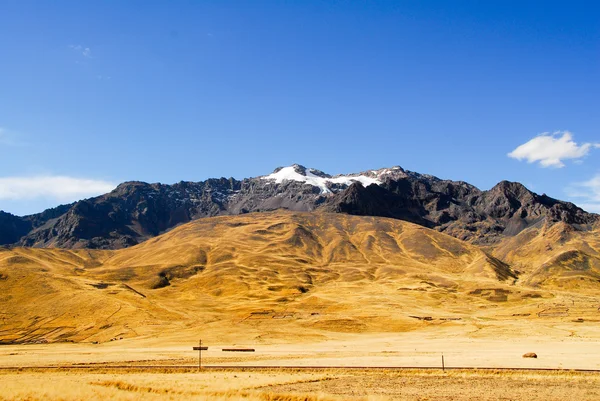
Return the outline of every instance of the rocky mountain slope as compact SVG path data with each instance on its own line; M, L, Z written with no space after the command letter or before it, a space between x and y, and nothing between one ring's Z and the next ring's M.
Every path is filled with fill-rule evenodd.
M23 217L16 216L9 213L4 212L0 210L0 245L5 244L9 244L19 242L20 238L26 235L34 229L43 225L49 221L55 219L68 211L74 204L70 204L68 205L62 205L55 208L48 209L40 213Z
M321 171L295 165L276 169L271 175L241 180L230 178L210 179L200 182L182 182L171 185L125 182L108 194L52 209L36 215L20 217L0 212L0 244L41 247L118 249L135 245L184 223L201 218L222 215L234 215L283 209L294 211L308 211L319 210L341 213L387 217L408 221L446 233L462 240L478 244L493 244L508 236L513 236L530 227L563 222L578 230L589 230L598 220L598 216L584 211L573 204L533 193L519 183L502 181L489 191L482 191L465 182L445 180L408 171L398 167L367 171L357 174L331 176Z

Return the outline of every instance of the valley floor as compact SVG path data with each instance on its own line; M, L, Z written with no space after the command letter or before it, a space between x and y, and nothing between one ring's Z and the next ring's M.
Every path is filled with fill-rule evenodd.
M450 330L424 331L394 335L354 335L318 343L274 344L205 344L210 348L203 353L203 370L197 371L197 352L191 349L198 343L152 338L116 341L103 344L45 344L0 346L0 400L80 400L84 399L145 400L159 399L180 400L429 400L600 400L600 372L568 370L573 369L600 370L600 355L595 328L582 326L579 332L591 335L572 337L566 336L514 337L509 329L478 338ZM254 353L234 353L221 351L226 347L247 347L251 345L256 349ZM522 358L525 352L536 352L538 359ZM440 369L442 352L447 370Z
M242 336L235 342L202 341L209 349L202 352L202 364L209 366L239 366L396 367L441 368L442 353L446 367L461 368L515 368L600 370L600 328L591 323L573 324L563 327L559 324L538 327L545 335L539 333L532 329L529 335L523 335L524 327L530 327L526 321L518 324L489 325L477 332L467 333L457 327L434 327L417 331L401 333L338 334L325 341L263 342L245 340ZM146 337L120 340L97 344L85 343L66 343L11 345L0 346L0 368L39 367L64 367L101 364L124 365L198 366L198 352L191 349L198 344L198 339L169 337ZM222 348L253 348L255 352L223 352ZM534 359L521 357L528 352L535 352L539 358Z

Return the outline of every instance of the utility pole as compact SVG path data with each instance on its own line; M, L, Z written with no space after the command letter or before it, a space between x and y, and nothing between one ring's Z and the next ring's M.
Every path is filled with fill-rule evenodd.
M204 348L202 345L202 341L200 338L198 347L193 347L193 350L197 350L199 352L198 361L198 371L202 370L201 369L201 362L202 364L201 354L202 350L208 350L208 347L205 346Z

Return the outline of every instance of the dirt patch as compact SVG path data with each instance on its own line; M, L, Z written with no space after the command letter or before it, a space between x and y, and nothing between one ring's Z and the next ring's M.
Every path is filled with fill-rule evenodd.
M105 289L116 284L111 283L107 283L101 282L99 283L89 283L88 285L98 289Z
M305 293L309 292L309 288L304 286L298 286L297 288L300 293Z
M152 289L158 289L166 287L171 285L170 281L166 276L162 275L159 274L159 276L153 280L150 281L149 288Z
M470 292L469 291L469 295L478 295L492 302L505 302L508 300L508 296L511 292L508 290L500 288L485 288L483 289L477 289Z
M150 289L158 289L166 287L171 285L171 281L178 279L186 279L191 277L205 270L205 266L201 265L193 265L189 266L173 266L162 270L158 273L158 277L150 281L148 285Z

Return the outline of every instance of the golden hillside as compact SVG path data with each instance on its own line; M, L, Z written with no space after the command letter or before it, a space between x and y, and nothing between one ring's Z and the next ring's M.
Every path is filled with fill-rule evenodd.
M561 290L575 290L580 292L587 290L598 290L600 286L600 237L597 231L576 231L570 226L563 223L558 223L551 226L532 227L511 238L506 239L493 250L493 254L500 259L511 264L512 268L519 272L520 279L524 285Z
M535 231L529 230L491 250L486 251L438 232L413 224L391 219L322 213L273 212L203 219L186 224L137 246L117 251L65 250L20 248L0 250L0 343L69 341L82 342L102 342L121 338L162 336L173 340L202 338L253 342L275 341L290 342L325 339L348 333L404 332L442 325L464 326L464 330L477 330L482 322L515 315L534 316L540 302L557 301L552 289L571 279L587 283L585 288L596 288L592 279L597 274L595 233L570 233L561 227ZM548 254L547 244L551 244L554 253ZM519 279L513 270L521 271Z

